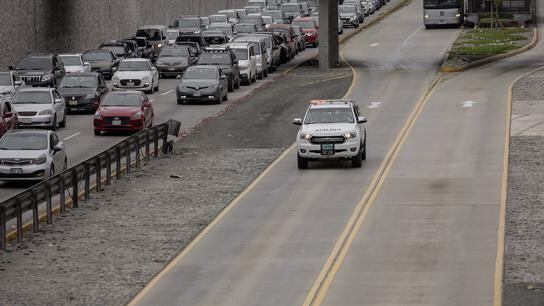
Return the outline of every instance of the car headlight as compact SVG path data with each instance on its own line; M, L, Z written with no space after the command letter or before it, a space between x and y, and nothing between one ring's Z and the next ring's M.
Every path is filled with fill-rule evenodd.
M459 17L462 15L459 13L458 13L454 16Z
M85 97L85 99L93 99L97 96L94 94L87 94Z
M51 115L53 113L52 110L48 109L44 110L43 110L38 113L38 115Z
M94 118L97 119L102 119L102 115L98 112L97 111L94 115Z
M45 154L44 154L40 156L39 157L34 159L33 162L33 164L44 164L46 162L47 158Z
M45 74L47 75L43 75L41 79L43 80L41 81L48 81L52 79L53 77L53 75L51 74Z
M157 48L161 48L162 46L162 44L160 42L157 46Z
M138 112L130 117L131 120L141 119L142 115L143 117L143 112L141 111L139 112Z
M344 139L349 139L357 137L357 133L355 132L351 132L347 133L343 134L343 136L346 138Z
M429 16L430 15L426 14L425 13L424 18L429 18Z
M302 140L309 141L312 136L311 134L303 133L300 134L300 139Z

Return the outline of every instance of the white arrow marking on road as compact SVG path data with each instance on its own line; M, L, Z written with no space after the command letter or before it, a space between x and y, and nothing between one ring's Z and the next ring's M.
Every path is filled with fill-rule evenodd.
M371 102L370 105L367 106L367 108L371 109L378 108L381 104L381 102Z
M375 47L379 45L378 43L373 43L369 46L371 47Z
M81 134L81 132L76 132L78 133L74 133L74 134L67 137L62 140L68 140L77 136Z
M474 106L472 105L477 103L476 102L468 100L469 101L465 101L461 103L463 104L462 107L465 108L470 108Z
M168 90L170 91L165 92L159 95L162 96L167 95L175 91L173 90Z

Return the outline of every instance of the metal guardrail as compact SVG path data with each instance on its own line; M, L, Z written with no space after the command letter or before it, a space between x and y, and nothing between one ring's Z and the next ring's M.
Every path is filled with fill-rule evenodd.
M0 203L0 250L6 250L7 226L8 222L16 221L17 242L23 242L23 214L32 211L32 232L38 232L40 220L40 206L45 205L46 223L51 224L53 220L53 213L55 209L59 210L61 214L65 214L67 202L71 201L71 207L78 208L81 196L84 200L89 200L91 189L91 181L94 175L95 190L100 193L103 189L103 184L110 185L113 176L117 179L121 178L123 172L130 175L133 165L137 169L141 167L141 160L149 161L151 156L158 157L160 148L159 143L162 139L163 154L171 148L171 144L167 142L169 134L177 136L179 131L180 123L176 121L170 120L129 137L99 154L52 177L31 187L20 193ZM57 196L59 204L57 208L53 207L53 201ZM83 183L83 188L80 192L80 183Z

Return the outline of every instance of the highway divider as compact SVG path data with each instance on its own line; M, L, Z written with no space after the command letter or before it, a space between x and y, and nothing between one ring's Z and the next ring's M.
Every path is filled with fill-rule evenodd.
M80 200L89 200L91 191L101 192L104 185L110 185L113 178L120 179L124 174L129 175L133 168L140 169L142 160L149 161L151 157L158 157L161 149L163 154L167 154L171 150L172 146L168 139L169 134L177 137L180 127L180 122L173 120L168 121L152 127L127 138L106 150L48 179L37 184L14 196L0 203L0 250L6 250L8 241L16 237L17 242L22 242L25 229L32 227L32 232L38 232L41 219L45 219L48 224L53 223L53 214L57 210L61 215L65 213L67 207L78 208ZM23 218L24 214L32 214L32 220L25 224ZM15 231L8 232L8 223L15 223Z

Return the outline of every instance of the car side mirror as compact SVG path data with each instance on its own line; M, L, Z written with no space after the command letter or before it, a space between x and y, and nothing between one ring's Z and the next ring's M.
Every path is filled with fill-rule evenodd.
M84 62L83 65L86 66L90 66L90 63L88 62Z
M239 60L235 60L234 59L233 64L237 64L235 65L239 64Z
M54 103L62 103L62 99L56 99L55 98Z
M17 86L18 86L22 85L22 81L14 81L14 85Z
M293 119L293 120L292 124L301 126L302 124L302 119L300 118L297 118Z
M222 74L220 78L223 79L227 79L227 76L223 74L223 76Z
M11 66L8 66L8 70L12 71L15 70L13 66L9 65Z
M4 114L4 118L12 118L14 114L13 112L7 112Z
M116 67L112 67L112 71L115 72L119 69Z
M52 148L53 152L59 152L63 150L63 147L61 143L58 144Z
M156 71L158 69L155 67L150 68L154 71Z
M359 124L366 123L368 121L366 117L360 116L359 115L357 123Z

